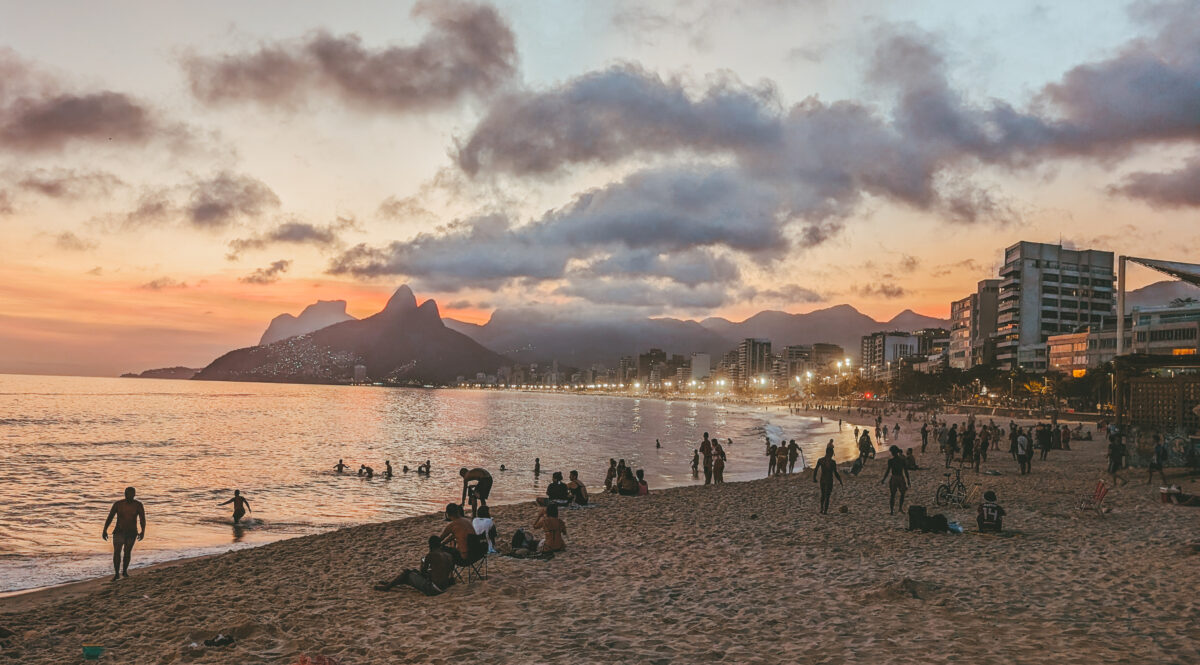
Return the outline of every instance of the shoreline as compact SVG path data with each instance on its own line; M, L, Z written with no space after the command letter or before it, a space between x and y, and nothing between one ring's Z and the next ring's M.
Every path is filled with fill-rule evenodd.
M1154 582L1187 579L1196 564L1189 548L1200 525L1200 512L1161 504L1138 474L1110 494L1111 514L1077 512L1072 504L1102 466L1103 446L1094 442L1035 463L1033 476L1018 476L1007 455L991 464L1001 476L966 476L995 488L1008 511L1005 536L919 534L906 531L902 515L889 516L879 461L835 489L831 515L816 515L817 489L809 474L659 490L644 498L597 495L594 508L565 511L567 550L547 562L490 557L488 580L454 587L435 599L407 590L376 593L369 586L416 564L427 536L445 525L439 515L425 515L343 529L138 571L116 584L85 582L66 593L27 595L19 609L0 602L0 624L13 635L0 651L31 663L59 663L78 657L79 643L97 640L120 662L262 662L290 664L303 654L337 656L343 663L446 662L470 655L480 662L505 662L512 653L535 653L538 662L841 662L1026 663L1119 660L1133 653L1149 662L1189 662L1200 625L1190 585ZM518 527L531 525L537 508L528 502L495 507L501 543ZM942 472L934 467L913 473L912 501L927 505ZM936 509L972 529L974 508ZM192 646L221 632L237 639L227 648ZM882 620L904 629L891 635L861 629ZM805 640L779 640L780 632L805 635ZM929 650L952 639L955 649ZM403 630L392 630L397 616L404 616Z

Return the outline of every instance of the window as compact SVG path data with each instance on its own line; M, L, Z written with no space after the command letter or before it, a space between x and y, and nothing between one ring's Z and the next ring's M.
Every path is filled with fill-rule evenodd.
M1079 284L1079 279L1077 276L1067 275L1063 275L1061 278L1061 282L1065 284Z

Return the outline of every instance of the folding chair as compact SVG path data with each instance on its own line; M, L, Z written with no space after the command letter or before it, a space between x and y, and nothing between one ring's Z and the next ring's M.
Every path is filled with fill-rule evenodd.
M469 558L460 562L456 561L453 571L455 579L461 583L469 583L477 579L485 581L488 577L487 571L488 545L486 535L471 535L468 541ZM463 573L466 569L466 579L464 580Z
M1091 493L1082 495L1078 508L1080 510L1095 510L1098 514L1103 515L1103 502L1110 488L1108 484L1102 479L1100 479Z

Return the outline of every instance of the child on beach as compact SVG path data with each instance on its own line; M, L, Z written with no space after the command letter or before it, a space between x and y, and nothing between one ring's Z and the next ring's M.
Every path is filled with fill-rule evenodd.
M989 490L984 493L984 502L979 505L977 517L977 524L979 531L997 533L1002 530L1002 523L1005 512L1003 508L996 503L997 498L994 491Z

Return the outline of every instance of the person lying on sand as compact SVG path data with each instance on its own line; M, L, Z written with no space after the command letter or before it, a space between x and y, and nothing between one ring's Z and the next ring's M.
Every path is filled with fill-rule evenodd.
M413 587L428 596L434 596L440 594L453 584L452 572L454 565L453 557L441 547L441 538L431 535L428 540L429 550L420 565L420 570L408 569L389 582L382 582L374 587L377 591L389 591L397 586L408 585Z
M493 482L491 474L483 468L468 469L464 466L459 473L463 480L461 504L466 504L469 494L473 517L478 515L478 505L486 506Z
M556 552L565 550L566 525L559 517L558 505L548 505L534 524L534 528L542 529L544 533L543 539L539 543L538 552Z
M134 543L143 539L146 531L146 522L143 504L135 499L136 491L134 487L127 487L124 492L125 499L113 503L102 531L102 538L107 541L109 527L115 516L116 522L112 538L114 574L113 581L117 581L121 576L128 577L128 568Z
M219 504L219 506L227 505L232 503L234 505L233 518L233 523L238 524L241 518L246 514L247 510L252 510L247 499L240 495L240 490L235 489L234 496L230 499Z
M1004 509L996 503L997 498L994 491L989 490L984 493L984 502L979 505L977 517L977 525L980 532L987 532L998 533L1002 531L1002 524L1004 515L1006 514Z

